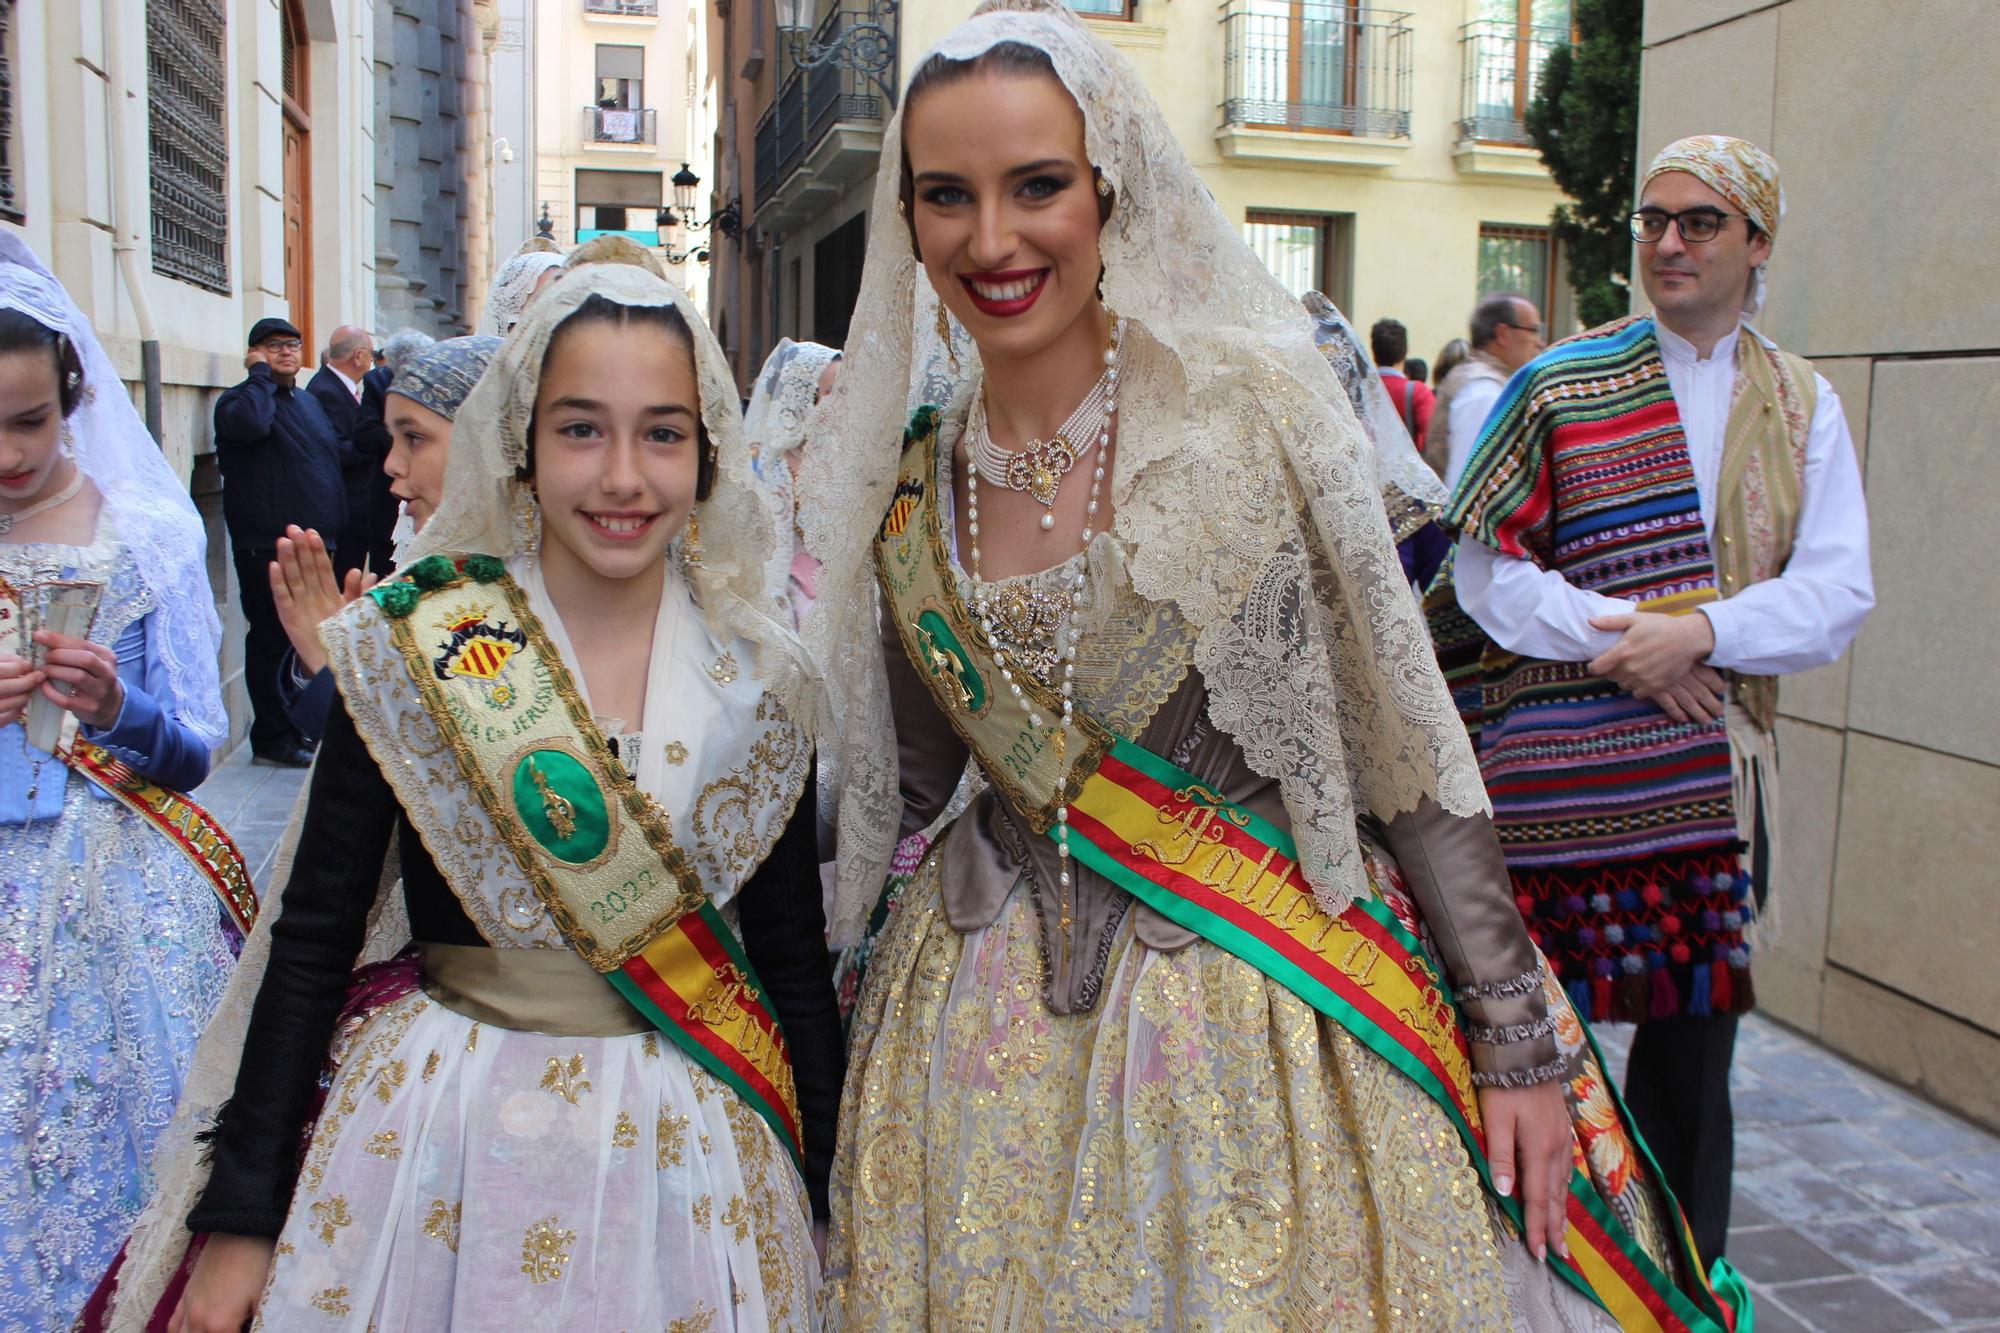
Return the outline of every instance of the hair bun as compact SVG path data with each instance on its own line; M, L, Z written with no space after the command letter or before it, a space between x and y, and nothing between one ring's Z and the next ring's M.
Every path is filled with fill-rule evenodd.
M594 238L573 249L564 262L565 271L571 271L597 264L614 264L642 268L664 281L671 281L654 252L627 236L608 233Z

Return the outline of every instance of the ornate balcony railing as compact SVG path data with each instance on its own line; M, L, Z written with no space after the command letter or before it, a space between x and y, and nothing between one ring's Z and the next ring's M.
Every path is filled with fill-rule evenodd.
M1226 34L1224 120L1231 126L1327 132L1383 138L1405 138L1410 134L1412 73L1411 13L1325 0L1233 0L1223 18Z
M808 159L837 124L857 122L879 126L885 121L890 105L875 77L865 70L836 61L812 68L792 67L780 85L778 94L758 125L755 156L756 197L760 205L774 197L798 168ZM831 47L839 42L850 24L864 23L893 32L895 19L863 3L832 10L810 37L812 47Z
M1462 102L1458 133L1459 141L1523 146L1531 143L1524 123L1525 108L1534 95L1544 65L1551 52L1570 41L1567 28L1526 26L1500 21L1486 20L1466 24L1462 30Z
M614 144L653 144L657 142L657 113L655 109L625 108L608 108L592 106L584 108L584 137L587 142Z
M657 18L659 14L659 0L584 0L584 10L585 14L627 17L644 17Z

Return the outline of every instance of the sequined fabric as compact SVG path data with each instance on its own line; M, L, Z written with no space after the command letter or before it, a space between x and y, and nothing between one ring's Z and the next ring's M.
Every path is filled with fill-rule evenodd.
M87 782L52 760L42 763L40 780L64 791L57 818L0 824L0 1329L40 1332L69 1326L115 1254L147 1196L152 1145L169 1121L198 1036L219 999L234 959L215 894L182 854L122 805L95 797ZM152 605L126 549L102 536L94 546L0 545L0 574L21 587L63 575L100 582L106 587L90 637L111 644ZM25 746L19 724L0 730L0 746Z
M1006 846L983 835L977 816L987 792L924 856L876 942L856 1008L833 1189L833 1226L828 1268L830 1329L1015 1333L1076 1329L1447 1330L1615 1328L1604 1312L1534 1261L1487 1200L1453 1125L1414 1083L1283 988L1204 940L1170 951L1147 946L1138 913L1126 913L1109 935L1095 1003L1071 1013L1051 1010L1032 890ZM1141 619L1112 544L1099 539L1087 557L1010 584L1041 591L1088 572L1076 686L1081 704L1131 735L1183 675L1189 638L1174 617ZM1653 1254L1664 1254L1659 1200L1632 1175L1632 1153L1592 1060L1571 1099L1590 1168ZM961 862L956 840L975 839L1012 891L976 929L954 929L944 868ZM1364 838L1369 881L1412 925L1420 925L1391 860ZM1562 1050L1578 1054L1584 1032L1552 991Z
M419 993L385 1004L351 1037L307 1151L256 1328L270 1330L443 1328L792 1330L810 1328L818 1295L805 1192L785 1150L741 1097L681 1056L664 1036L560 1037L478 1024Z

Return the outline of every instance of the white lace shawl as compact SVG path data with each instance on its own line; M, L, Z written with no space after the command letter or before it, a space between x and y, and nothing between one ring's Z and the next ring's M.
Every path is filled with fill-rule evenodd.
M752 453L753 465L781 535L767 568L766 585L776 597L787 598L795 548L791 536L796 517L795 483L788 458L807 438L819 400L819 380L826 367L840 357L840 350L813 342L798 342L782 338L760 370L744 419L744 429Z
M1368 890L1354 822L1362 809L1386 816L1412 809L1427 794L1455 814L1488 808L1476 764L1441 677L1387 527L1372 448L1297 302L1260 264L1210 197L1132 67L1055 0L995 0L942 40L932 53L965 61L1004 41L1044 51L1084 114L1088 157L1115 189L1115 205L1101 235L1104 298L1136 334L1122 386L1119 439L1113 473L1114 528L1139 596L1173 604L1194 629L1213 721L1237 739L1252 767L1279 782L1307 876L1333 911ZM887 128L869 228L870 244L841 382L829 401L827 443L804 451L800 511L809 551L824 563L820 597L803 630L832 697L840 745L822 745L823 802L837 800L840 873L832 925L836 943L857 937L878 894L900 820L896 755L876 622L872 539L892 493L907 407L919 388L935 388L937 351L926 331L936 308L898 211L902 113Z

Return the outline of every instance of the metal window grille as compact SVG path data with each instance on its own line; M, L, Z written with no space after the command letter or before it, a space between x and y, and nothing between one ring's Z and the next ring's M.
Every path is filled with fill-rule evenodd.
M0 0L0 216L17 223L24 220L25 211L16 172L19 160L15 98L16 26L13 0Z
M1570 42L1570 33L1567 27L1537 26L1490 20L1467 23L1461 31L1463 64L1461 116L1458 127L1460 141L1523 145L1530 143L1524 121L1525 108L1534 95L1544 64L1555 49Z
M1226 32L1226 95L1225 124L1403 139L1410 135L1412 70L1410 13L1321 0L1233 0L1223 19Z
M220 293L229 293L227 189L226 83L223 43L226 20L220 0L149 0L146 5L153 266L156 272Z

